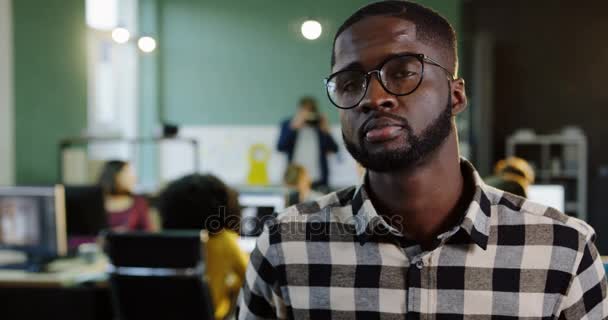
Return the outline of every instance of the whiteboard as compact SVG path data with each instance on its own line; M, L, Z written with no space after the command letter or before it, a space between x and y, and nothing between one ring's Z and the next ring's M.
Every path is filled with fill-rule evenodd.
M199 143L200 161L200 168L202 173L211 173L217 176L230 185L246 185L249 170L248 151L253 144L265 144L271 151L271 155L268 165L268 174L271 185L282 185L282 177L287 164L286 155L276 150L279 132L279 126L218 126L186 126L180 128L179 137L196 139ZM333 136L339 147L339 152L328 157L328 163L330 171L329 182L332 187L341 187L356 184L359 180L354 159L348 153L343 144L340 127L335 125L332 129ZM188 169L192 168L192 155L180 152L175 148L160 148L162 162L160 175L164 181L175 179L186 173Z
M160 172L159 177L161 187L162 186L173 180L189 174L196 173L195 152L190 141L180 140L174 140L169 139L159 142L159 163L158 163Z

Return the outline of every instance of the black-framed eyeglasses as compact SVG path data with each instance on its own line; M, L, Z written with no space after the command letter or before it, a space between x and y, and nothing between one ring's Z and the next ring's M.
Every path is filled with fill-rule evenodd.
M362 101L366 94L372 74L376 74L381 85L387 92L396 96L404 96L413 93L420 85L423 79L425 63L436 66L442 69L446 72L450 79L455 78L450 71L437 62L423 54L403 54L387 59L381 64L378 69L367 72L355 70L343 70L332 74L324 80L328 96L331 102L337 107L341 109L350 109L355 107Z

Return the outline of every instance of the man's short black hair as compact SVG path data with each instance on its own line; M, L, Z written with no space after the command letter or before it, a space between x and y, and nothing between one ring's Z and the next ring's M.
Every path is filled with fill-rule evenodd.
M331 66L333 67L335 63L335 46L338 36L342 33L349 27L365 18L376 16L398 17L409 21L415 24L416 28L416 36L417 40L433 45L445 50L455 73L457 66L457 52L456 35L454 30L450 23L442 16L433 10L418 4L407 1L393 0L387 0L373 3L363 7L350 16L339 28L334 38L332 52Z
M226 219L229 214L226 210L230 210L230 190L221 180L212 175L191 174L170 183L160 195L159 208L162 219L163 229L204 229L214 233L226 228Z

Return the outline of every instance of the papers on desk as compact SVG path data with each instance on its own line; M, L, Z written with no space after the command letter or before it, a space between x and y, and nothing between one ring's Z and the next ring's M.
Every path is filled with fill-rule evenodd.
M0 250L0 269L2 266L11 265L18 265L25 264L27 261L27 255L23 252L21 251L11 250L5 249L7 250Z
M104 255L99 255L93 263L89 263L80 258L59 259L48 264L43 272L29 272L25 270L4 270L0 269L0 287L71 287L91 282L98 283L105 283L107 280L107 266L108 262Z

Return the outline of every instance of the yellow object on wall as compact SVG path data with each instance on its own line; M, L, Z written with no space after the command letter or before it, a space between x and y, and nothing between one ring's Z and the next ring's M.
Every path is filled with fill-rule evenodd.
M268 169L268 164L271 154L271 150L264 144L252 144L249 150L249 173L247 182L251 185L261 186L265 186L269 184Z

